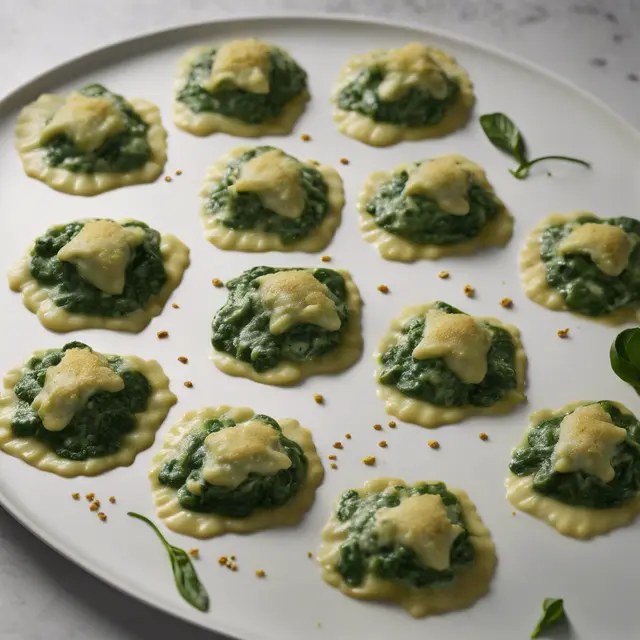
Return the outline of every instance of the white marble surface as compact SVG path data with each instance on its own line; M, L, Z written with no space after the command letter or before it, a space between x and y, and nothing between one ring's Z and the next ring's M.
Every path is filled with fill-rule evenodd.
M227 16L303 12L337 12L366 14L445 29L520 55L571 79L575 84L601 98L625 118L640 128L640 0L237 0L112 0L102 3L84 0L0 0L0 94L5 94L50 67L95 48L150 31ZM86 640L187 638L196 640L216 637L147 607L106 586L46 547L0 509L0 640Z

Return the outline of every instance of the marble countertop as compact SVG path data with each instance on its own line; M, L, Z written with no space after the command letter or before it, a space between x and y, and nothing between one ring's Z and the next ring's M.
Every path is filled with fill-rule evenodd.
M364 14L449 30L524 57L570 79L581 88L594 94L640 129L640 0L134 0L112 0L102 3L73 0L0 0L0 94L4 95L36 75L57 64L98 47L144 33L180 25L211 20L222 16L314 12ZM215 634L199 630L138 602L103 584L48 548L0 509L0 640L120 640L177 638L199 640L216 638Z

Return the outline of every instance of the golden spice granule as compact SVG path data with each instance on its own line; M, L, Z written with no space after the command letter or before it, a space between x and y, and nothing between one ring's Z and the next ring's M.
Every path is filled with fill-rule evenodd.
M333 447L340 450L343 449L343 444L339 441L337 441L333 443Z
M195 558L199 558L199 549L197 548L193 548L188 551L190 556Z
M266 577L266 574L264 570L260 569L258 570L256 570L255 574L257 578L262 578Z
M449 278L449 272L445 270L443 270L438 273L438 277L441 279L445 279Z
M95 496L95 494L93 493L89 493L85 495L85 497L87 501L91 501L94 500Z
M307 142L311 140L311 136L309 134L305 133L304 133L300 135L300 139L303 141Z
M388 286L384 284L380 284L382 285L378 285L377 290L384 294L388 294L389 292L390 291Z
M98 513L98 517L101 521L105 522L107 519L107 517L105 513L104 512L100 512Z
M192 381L185 381L184 384L185 387L188 388L193 388L193 386L194 386Z
M324 404L324 399L323 395L316 393L313 397L315 402L318 404Z
M392 420L393 421L389 421L388 426L393 429L397 427L397 426L396 422Z
M179 170L179 169L175 171L175 175L178 176L182 175L182 170Z
M90 508L91 511L97 511L100 507L100 502L99 500L95 500L95 501L91 503L89 508Z
M438 441L434 440L429 440L428 442L428 446L433 449L439 449L440 445Z
M372 466L375 465L376 460L375 456L367 456L362 459L363 463L368 466Z
M565 339L569 337L569 328L564 328L566 329L561 329L557 331L557 334L559 338Z
M313 553L310 551L307 552L307 556L309 559L313 558Z
M71 495L74 500L79 500L80 498L80 494L78 493L72 493Z
M157 332L157 338L160 339L165 339L169 337L169 335L168 331L161 331Z
M337 456L333 454L331 455L329 455L328 458L329 460L333 460L333 461L337 460Z
M341 158L340 159L340 163L344 165L348 165L350 162L347 158L343 157Z
M222 288L224 285L223 281L218 278L213 278L212 281L212 285L217 288Z
M463 290L464 294L468 297L474 297L475 295L475 288L468 284L466 284Z
M170 176L165 176L164 180L168 183L172 182L172 177Z
M516 516L516 512L514 510L511 515L514 516Z
M111 504L115 504L116 500L115 496L110 496L108 499Z
M488 434L484 433L486 432L482 432L479 434L479 438L484 441L487 441L489 438Z
M331 262L332 259L331 256L327 255L323 255L321 258L321 261L324 262Z
M172 307L175 309L176 309L180 308L178 304L176 303L172 303Z
M380 447L383 448L387 448L388 446L387 442L384 440L383 440L378 443L379 448Z
M330 466L332 469L337 470L338 468L337 464L335 463L331 463Z
M346 433L345 436L346 439L350 440L352 437L350 433Z
M500 300L500 305L505 308L512 308L513 306L513 300L507 297L505 297Z
M236 572L238 569L238 567L236 563L234 562L229 562L227 565L227 566L232 572Z
M226 565L228 561L228 557L223 555L218 558L218 561L219 565L224 566Z
M184 364L187 364L188 362L188 358L184 356L180 356L176 359L180 362Z
M373 427L374 430L381 431L382 429L382 425L380 424L374 424Z

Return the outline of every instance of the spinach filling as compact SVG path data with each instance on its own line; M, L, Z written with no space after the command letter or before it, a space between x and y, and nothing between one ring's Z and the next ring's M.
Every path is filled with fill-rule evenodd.
M47 165L64 169L77 173L94 173L98 172L123 173L142 167L151 157L151 151L147 138L149 126L123 97L110 91L100 84L90 84L78 92L88 97L100 97L109 99L124 117L125 127L121 132L108 138L99 148L88 152L79 150L71 138L63 134L56 135L42 146L45 150L44 158Z
M299 181L305 192L305 207L300 217L293 219L279 215L263 206L258 194L250 192L236 192L230 188L236 181L244 164L257 156L275 148L270 146L261 146L248 151L228 164L220 183L210 192L206 206L206 211L224 226L236 230L252 230L277 234L284 244L289 244L307 236L321 224L329 211L328 187L319 171L313 167L300 164Z
M329 331L317 325L302 323L281 334L273 335L269 330L271 314L262 304L256 280L262 276L288 270L262 266L249 269L227 283L229 294L226 304L215 315L212 326L212 345L216 350L228 353L236 359L249 363L256 372L264 372L277 366L280 362L289 361L299 362L312 360L337 348L348 325L347 294L345 280L341 274L331 269L316 269L311 271L312 275L328 288L330 296L342 324L338 331Z
M483 380L478 384L468 384L463 382L447 366L443 358L416 359L411 355L423 336L426 320L423 314L412 319L404 326L402 339L381 356L381 372L379 378L380 383L394 387L404 395L436 405L445 407L466 406L489 407L502 400L508 391L517 388L517 377L515 359L516 346L512 336L506 329L488 324L483 324L492 334L492 344L487 355L488 370ZM436 302L433 308L448 313L462 313L461 311L443 302Z
M403 191L409 176L406 171L402 171L383 184L366 205L366 213L373 216L377 226L393 234L418 244L448 245L462 242L476 237L486 225L498 212L498 204L494 195L475 182L470 183L467 193L470 209L467 215L453 215L441 209L435 199L420 195L403 195Z
M626 440L619 444L618 450L611 462L615 472L613 480L607 483L595 476L579 471L568 473L560 473L555 470L554 448L559 438L560 425L565 415L543 420L528 432L526 442L513 452L509 469L517 476L532 476L534 490L567 504L591 508L603 509L616 507L637 496L640 491L640 422L632 415L624 414L609 401L600 401L601 408L608 414L615 425L628 431Z
M43 286L47 288L50 297L56 306L64 309L69 312L110 317L122 317L145 307L152 296L159 294L167 279L160 248L160 233L143 223L136 221L124 223L125 227L133 226L142 228L146 234L145 240L131 251L131 258L126 270L125 288L122 294L114 295L107 294L83 279L79 274L76 266L68 262L63 262L57 258L58 251L78 234L85 225L81 222L75 222L50 228L44 235L37 238L31 255L30 268L31 275Z
M542 233L540 241L540 257L545 266L548 285L560 293L571 310L590 316L604 315L622 307L638 302L640 298L640 243L631 252L627 268L618 276L610 276L603 273L587 255L575 254L558 255L557 246L570 234L576 222L548 226ZM625 217L612 218L604 220L588 216L576 220L578 224L588 223L605 224L616 226L628 233L640 237L640 221Z
M217 50L215 48L204 53L193 62L185 84L177 94L176 99L185 104L193 113L202 113L211 112L250 124L257 125L280 115L287 104L307 90L307 74L288 54L276 48L271 49L269 56L269 92L265 94L253 93L237 87L230 81L224 83L214 92L207 91L200 85L209 78Z
M251 419L267 424L277 432L283 451L291 461L291 466L287 469L282 469L271 475L262 475L252 472L241 484L234 488L210 484L203 479L202 471L208 451L205 440L208 435L229 428L235 428L237 423L233 419L226 417L206 421L187 436L177 457L167 461L159 474L159 483L177 490L180 505L191 511L213 513L236 518L248 517L257 508L274 509L283 505L289 501L298 493L306 477L308 462L302 448L295 442L284 436L278 423L267 415L256 415ZM187 482L199 484L200 493L194 495L187 487Z
M445 483L422 483L412 487L396 486L394 491L361 496L354 490L345 491L341 496L336 516L340 523L348 523L347 539L340 545L340 557L336 569L350 587L359 587L370 573L385 580L396 581L420 588L444 586L455 580L457 570L471 566L475 561L475 550L470 540L461 505L455 495L448 491ZM375 513L382 508L399 506L403 498L426 494L439 495L443 500L449 520L465 529L453 542L450 555L450 568L442 571L436 570L421 563L416 553L411 547L400 544L383 544L379 541L375 528Z
M435 98L426 87L410 87L398 100L386 101L380 98L378 88L387 75L383 68L374 66L362 71L340 91L337 101L338 108L347 111L355 111L375 121L410 127L432 126L438 124L458 98L460 90L458 81L442 72L448 88L447 95L442 99Z
M120 450L124 436L134 430L137 424L135 414L145 411L152 391L150 383L141 372L127 370L127 363L118 357L108 357L107 361L110 368L121 377L125 385L122 390L114 393L100 391L92 395L87 405L75 415L69 424L60 431L50 431L45 428L37 412L31 408L31 404L44 386L47 369L60 363L66 351L73 348L92 349L82 342L71 342L58 349L48 351L43 357L33 357L27 365L27 370L14 389L17 400L17 407L11 423L12 432L15 437L33 437L44 444L62 458L79 461L106 456Z

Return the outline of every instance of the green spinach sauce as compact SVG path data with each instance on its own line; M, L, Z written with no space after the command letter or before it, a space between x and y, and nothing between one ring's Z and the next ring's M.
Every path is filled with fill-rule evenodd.
M474 182L469 186L467 193L470 209L467 215L453 215L441 209L435 199L420 195L402 195L408 178L408 172L402 171L383 184L366 205L366 213L374 217L376 225L393 234L419 244L447 245L463 242L477 236L498 211L498 204L496 198L481 186Z
M376 493L361 497L355 490L347 490L341 495L336 518L342 523L348 523L347 539L340 545L340 557L337 569L349 587L359 587L368 575L372 574L386 580L396 581L420 588L444 586L455 580L457 570L471 566L475 561L475 550L470 540L461 505L455 495L448 491L445 483L421 483L411 487L397 486L394 492ZM391 508L399 506L403 498L425 494L438 495L442 498L450 522L460 525L465 530L453 542L450 555L450 568L442 571L436 570L421 563L416 553L411 547L400 544L381 544L375 531L375 513L382 508Z
M261 146L248 151L238 158L229 163L219 184L215 186L209 195L206 205L206 211L224 226L236 230L252 230L277 234L284 244L289 244L305 237L320 225L329 211L328 188L320 172L315 168L305 165L300 165L299 180L306 194L304 210L300 217L293 219L279 215L263 206L258 194L250 192L237 193L229 189L236 181L243 165L255 157L275 148L270 146Z
M127 370L127 363L117 357L108 357L108 366L123 379L125 387L120 391L114 393L100 391L92 395L87 405L77 413L68 425L60 431L46 430L37 412L30 405L44 386L47 369L60 363L66 351L73 348L92 349L82 342L71 342L58 349L51 350L41 357L34 357L27 365L27 370L14 389L17 400L17 407L11 423L12 432L15 437L32 437L43 443L60 457L78 461L105 456L116 452L121 448L123 437L135 429L137 422L134 414L145 411L152 391L150 383L144 375L137 371Z
M591 508L603 509L616 507L637 496L640 491L640 422L632 415L624 414L609 401L598 401L602 408L610 416L613 423L627 431L627 439L620 444L618 450L611 463L615 471L614 479L607 483L594 476L582 472L560 473L555 470L554 448L559 438L560 424L565 416L554 417L542 421L528 432L526 443L514 450L510 464L510 469L516 476L532 476L534 490L567 504Z
M311 274L327 287L342 324L338 331L329 331L313 324L299 324L279 335L270 334L269 327L271 313L262 305L256 280L262 276L286 270L264 266L249 269L227 283L229 294L226 304L215 315L212 326L212 345L216 350L228 353L235 358L248 363L258 372L268 371L283 361L308 361L328 353L339 346L348 321L346 282L341 274L331 269L314 269Z
M31 274L40 284L48 289L51 298L55 305L69 312L110 317L119 317L127 315L146 306L151 296L158 294L166 282L167 277L160 249L160 233L143 223L137 221L126 223L122 226L135 226L144 229L146 236L144 242L132 249L132 256L126 270L125 288L122 294L116 295L107 294L83 279L79 274L76 266L68 262L63 262L57 258L58 251L78 234L85 225L81 222L75 222L50 228L44 235L37 238L31 256L30 268Z
M438 124L458 98L460 90L458 81L442 72L448 88L447 94L443 99L434 98L428 89L421 87L410 87L398 100L386 101L380 98L378 88L385 78L386 72L382 67L372 67L362 71L340 91L337 100L338 107L343 110L357 112L375 121L410 127L432 126Z
M75 173L94 173L98 172L123 173L142 167L151 157L151 151L147 138L149 126L136 112L128 101L121 96L111 92L100 84L90 84L78 92L88 97L100 97L109 99L124 117L125 127L121 132L108 138L101 146L91 152L85 152L78 149L72 139L61 133L42 145L45 150L44 159L49 166L62 168Z
M201 84L209 78L217 49L204 53L193 62L184 86L178 93L176 99L184 104L194 113L212 112L250 124L260 124L281 114L287 104L307 90L307 74L288 54L276 48L271 49L269 56L269 92L265 94L253 93L239 88L230 82L223 83L215 92L206 91Z
M550 226L543 231L540 242L540 257L545 266L548 285L560 293L571 310L590 316L598 316L607 314L619 308L636 303L640 300L640 244L636 245L630 256L627 268L618 276L610 276L603 273L589 257L578 253L562 255L557 254L557 245L569 235L576 222L572 222L563 224ZM578 224L588 223L606 224L616 226L630 234L634 234L640 238L640 221L626 217L603 219L586 216L577 220Z
M235 428L237 423L233 419L226 417L207 421L188 435L181 447L179 456L166 462L159 475L159 482L177 490L180 504L190 511L214 513L231 517L247 517L257 508L272 509L282 506L293 498L299 491L306 477L308 462L302 448L295 442L284 436L278 423L267 415L256 415L251 419L267 424L277 432L282 449L292 463L288 469L282 469L271 475L250 474L240 485L233 489L227 487L209 484L202 476L202 470L207 454L206 437L223 429ZM189 491L186 482L198 482L201 488L201 493L197 495Z
M516 346L510 333L505 329L488 324L483 325L492 333L492 344L487 355L488 370L483 380L478 384L463 383L447 366L443 358L436 358L420 360L413 358L413 351L422 338L426 321L423 315L412 319L404 326L402 339L381 356L381 372L379 378L380 383L394 387L403 394L439 406L449 407L470 405L480 407L489 407L502 400L508 391L517 388L517 377L515 359ZM436 302L433 308L449 313L462 313L461 311L443 302Z

